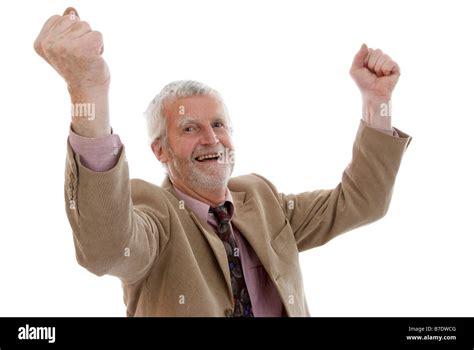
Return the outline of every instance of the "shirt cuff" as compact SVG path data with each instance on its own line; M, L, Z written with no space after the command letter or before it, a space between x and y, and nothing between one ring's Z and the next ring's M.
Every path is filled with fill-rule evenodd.
M123 147L119 136L115 134L111 134L100 138L89 138L81 136L74 132L71 126L68 139L73 151L80 156L81 164L91 170L99 172L104 172L113 168L117 163Z
M361 121L367 125L365 126L367 126L380 132L382 132L388 135L398 138L400 137L396 130L392 127L392 129L391 130L376 128L372 126L363 120Z

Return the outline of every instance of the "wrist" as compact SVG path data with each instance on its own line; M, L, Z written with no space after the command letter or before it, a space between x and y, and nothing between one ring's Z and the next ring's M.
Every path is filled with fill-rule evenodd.
M71 102L76 102L88 100L93 100L102 99L108 96L109 90L109 86L95 86L87 87L68 84L67 86L71 100Z
M379 129L392 130L391 119L391 100L389 96L363 96L362 119L370 126Z
M108 94L108 87L97 87L86 89L73 89L68 86L71 100L71 109L72 129L78 134L85 137L94 138L102 137L110 134L111 131L109 117Z

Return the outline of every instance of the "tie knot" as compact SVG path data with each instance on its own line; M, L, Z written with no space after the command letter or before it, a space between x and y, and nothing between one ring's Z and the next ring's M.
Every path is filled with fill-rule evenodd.
M218 233L222 234L228 230L230 225L229 223L231 218L229 212L229 208L225 205L228 203L224 203L226 204L216 207L212 208L208 211L215 215L214 216L216 220L218 228Z
M227 223L230 221L230 215L227 207L226 204L223 204L223 205L216 207L212 208L211 207L209 211L214 214L215 217L217 222L226 224Z

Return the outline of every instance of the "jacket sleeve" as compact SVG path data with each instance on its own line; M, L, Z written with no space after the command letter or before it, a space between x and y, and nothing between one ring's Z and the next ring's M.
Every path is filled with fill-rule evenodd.
M341 182L332 190L319 190L297 194L279 194L280 204L292 228L299 252L322 245L338 235L345 232L377 220L385 215L389 206L396 177L403 155L411 140L410 136L397 129L399 137L394 137L368 127L362 120L353 146L352 160L343 173Z
M66 163L65 186L65 193L66 211L73 233L77 261L82 266L98 276L107 274L119 277L124 283L133 283L145 276L156 258L160 247L160 235L164 230L163 225L167 222L158 220L146 211L132 203L128 164L125 157L125 148L122 148L117 164L110 170L103 172L96 172L87 168L81 163L79 155L75 154L68 141Z

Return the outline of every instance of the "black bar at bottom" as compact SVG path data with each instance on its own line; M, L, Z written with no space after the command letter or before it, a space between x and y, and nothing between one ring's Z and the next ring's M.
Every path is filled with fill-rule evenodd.
M124 348L138 349L147 347L156 348L173 345L182 345L187 342L194 346L199 343L222 346L228 341L239 347L261 342L267 345L276 342L281 345L286 344L311 344L311 348L332 349L341 346L366 349L370 348L379 349L389 348L402 349L474 349L474 318L298 318L266 319L182 318L0 318L0 350L19 349L46 349L93 348L100 347L109 348L114 345Z

